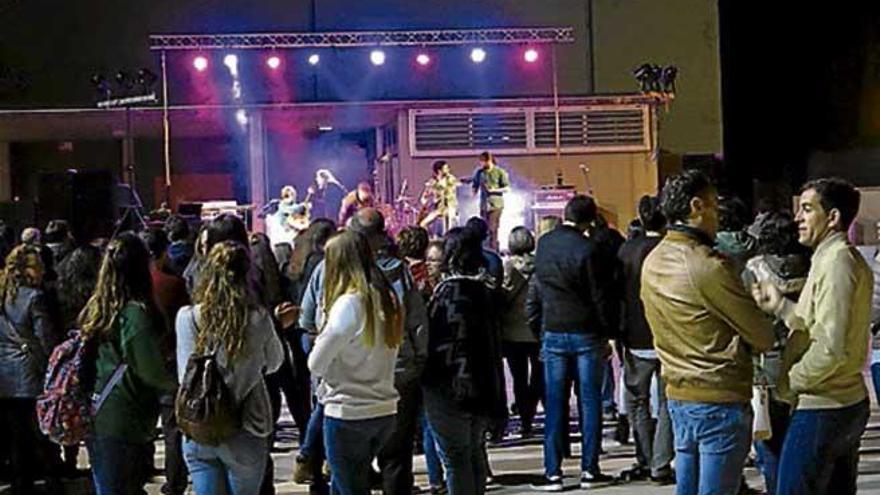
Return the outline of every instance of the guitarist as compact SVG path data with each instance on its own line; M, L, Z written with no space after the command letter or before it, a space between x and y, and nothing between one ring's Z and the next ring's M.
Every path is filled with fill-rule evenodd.
M287 185L282 188L281 193L281 199L278 206L278 213L280 217L281 224L285 230L299 232L306 229L309 223L310 205L309 200L312 193L302 202L297 202L297 191L293 186Z
M458 202L456 194L456 188L460 183L459 179L452 174L448 163L444 160L437 160L432 165L432 177L425 185L425 190L420 201L425 215L420 215L420 226L427 229L437 220L442 220L442 234L458 224Z

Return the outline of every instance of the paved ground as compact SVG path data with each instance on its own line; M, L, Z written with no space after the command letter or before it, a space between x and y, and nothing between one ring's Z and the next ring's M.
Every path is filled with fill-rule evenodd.
M507 494L530 493L529 484L542 474L542 449L538 437L525 442L513 436L504 441L506 445L490 448L490 461L498 484L490 491L494 494ZM862 457L860 466L859 493L880 493L880 411L875 410L862 443ZM273 454L275 462L275 485L278 494L308 494L307 487L291 482L293 460L296 444L296 430L290 419L283 419L279 445L280 452ZM601 457L601 465L604 471L615 475L632 464L634 452L632 445L620 445L606 438L602 444L606 453ZM632 483L603 488L595 491L610 495L617 494L674 494L674 487L655 487L648 483ZM565 472L572 477L565 480L569 491L579 491L576 477L579 472L579 449L575 447L574 452L575 458L565 461ZM416 484L421 487L427 487L424 457L420 455L415 458ZM72 494L91 493L86 481L70 483L67 491ZM751 487L762 488L761 480L754 468L747 468L746 477ZM157 477L147 488L150 494L159 494L163 478ZM161 466L164 461L163 443L157 442L157 465ZM8 488L0 486L0 494L8 492ZM81 461L84 466L87 460L83 454Z

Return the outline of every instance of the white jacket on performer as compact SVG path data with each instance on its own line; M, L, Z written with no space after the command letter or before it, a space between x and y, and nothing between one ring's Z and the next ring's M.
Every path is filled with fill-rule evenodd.
M317 392L318 401L324 406L324 412L327 417L345 420L358 420L378 418L396 414L399 395L394 386L394 376L397 348L389 349L378 334L373 347L366 347L363 336L367 316L361 294L344 294L335 301L328 314L326 324L318 336L308 360L308 365L312 374L322 379Z

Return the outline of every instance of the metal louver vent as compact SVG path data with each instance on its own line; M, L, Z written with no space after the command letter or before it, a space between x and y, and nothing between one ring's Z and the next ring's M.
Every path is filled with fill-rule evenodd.
M567 111L560 112L560 143L562 148L577 148L599 150L640 150L649 148L646 129L646 114L642 108L614 109ZM541 111L535 113L535 147L540 148L555 148L555 116L553 112Z
M472 153L476 151L505 149L510 150L525 149L527 145L527 134L526 113L522 111L510 112L456 113L417 113L412 120L415 149L419 152L435 152L442 151L450 154L463 153Z

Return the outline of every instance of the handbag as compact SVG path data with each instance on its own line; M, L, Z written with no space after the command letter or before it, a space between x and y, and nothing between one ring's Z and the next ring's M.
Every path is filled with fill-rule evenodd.
M751 403L754 415L753 426L753 439L765 441L771 439L773 434L771 424L769 404L770 399L769 392L769 387L764 378L761 383L753 385L753 390ZM763 354L761 357L761 368L763 368L764 360Z

